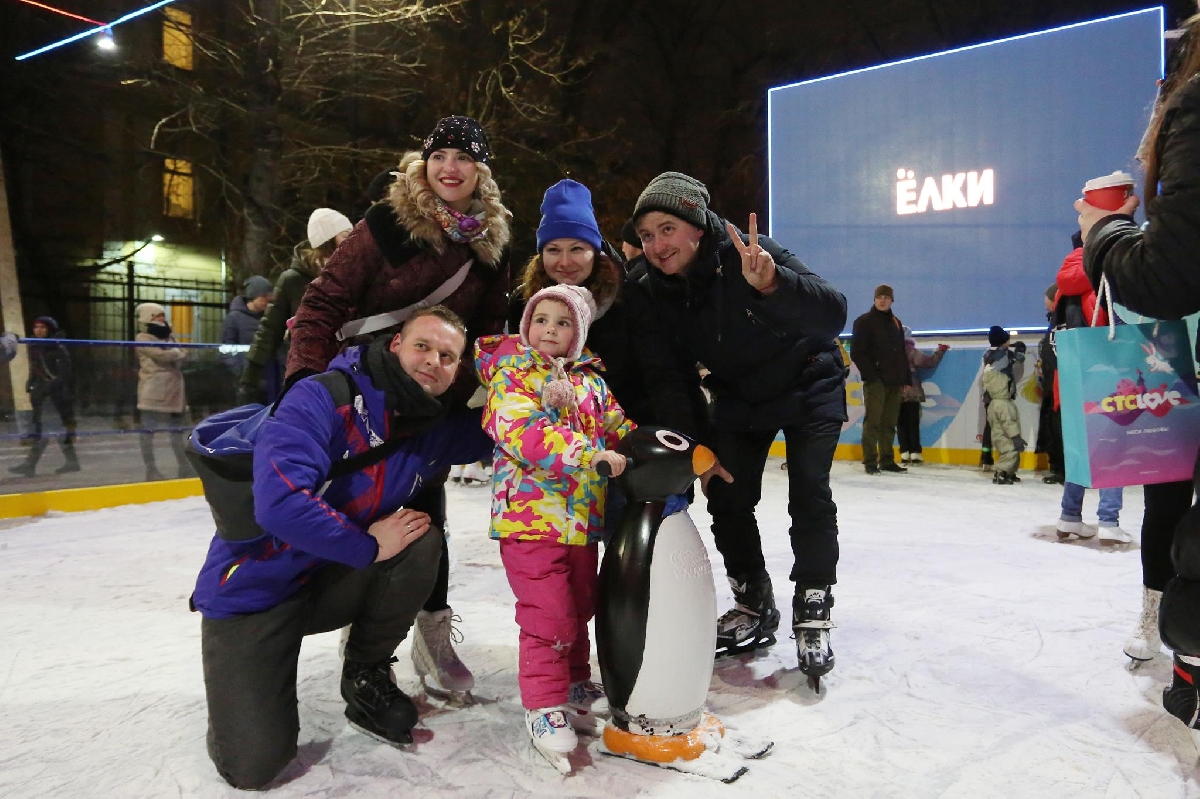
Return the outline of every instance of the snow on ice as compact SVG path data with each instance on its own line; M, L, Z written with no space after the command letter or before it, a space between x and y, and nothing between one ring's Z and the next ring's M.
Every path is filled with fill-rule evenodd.
M466 636L458 651L477 676L478 706L455 709L421 699L422 719L412 751L397 751L348 727L338 693L337 633L306 639L300 663L301 754L270 793L279 797L683 796L1118 797L1200 797L1196 744L1188 730L1161 710L1159 696L1171 668L1164 657L1131 671L1121 648L1140 612L1139 550L1104 551L1094 542L1059 543L1053 533L1061 489L1030 479L1015 487L994 486L975 470L928 465L901 476L867 477L857 465L838 463L833 486L840 513L841 557L833 642L838 661L819 698L806 689L787 635L765 655L717 664L709 705L731 728L776 740L774 750L732 785L576 750L574 775L561 777L532 750L523 730L516 671L517 636L510 594L494 543L486 538L487 489L450 488L453 571L450 598ZM0 795L39 797L239 796L219 778L205 754L206 718L199 649L199 619L186 605L213 528L206 504L197 499L11 521L0 528ZM768 463L760 516L767 559L781 610L790 602L785 474L775 459ZM1129 489L1121 523L1135 535L1142 517L1141 489ZM417 688L406 642L396 673L404 690ZM731 603L711 544L721 609ZM708 518L701 503L692 512L707 541ZM1096 496L1090 491L1084 515L1094 514Z

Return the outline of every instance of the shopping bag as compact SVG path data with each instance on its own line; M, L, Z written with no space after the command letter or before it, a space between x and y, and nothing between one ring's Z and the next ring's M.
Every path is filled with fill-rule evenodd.
M1191 480L1200 441L1200 400L1190 342L1184 321L1167 321L1109 327L1076 328L1055 333L1058 367L1066 480L1086 487L1105 488Z

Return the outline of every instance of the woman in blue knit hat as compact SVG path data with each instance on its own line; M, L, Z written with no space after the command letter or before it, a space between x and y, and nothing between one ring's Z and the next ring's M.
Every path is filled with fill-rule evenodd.
M525 265L521 286L510 297L509 330L515 333L529 298L550 285L574 285L589 289L598 307L585 344L605 365L604 379L628 417L640 425L660 425L700 438L705 418L704 403L696 375L685 375L651 309L651 300L637 280L645 273L644 259L633 260L628 275L620 257L602 236L594 213L590 189L575 180L563 179L546 190L541 208L542 216L537 232L537 254ZM625 502L610 483L606 517L609 530L618 521Z

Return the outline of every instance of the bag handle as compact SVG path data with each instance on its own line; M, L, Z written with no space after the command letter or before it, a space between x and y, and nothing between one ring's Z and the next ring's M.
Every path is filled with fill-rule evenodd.
M1101 308L1106 304L1107 308L1109 333L1107 338L1111 341L1115 339L1116 333L1116 319L1113 307L1112 294L1107 276L1102 274L1097 296L1096 304L1094 308L1090 326L1096 326Z
M465 281L474 259L468 259L457 272L426 297L418 302L397 310L379 314L345 323L335 335L337 341L341 342L356 336L380 331L404 322L417 311L440 303L456 291Z

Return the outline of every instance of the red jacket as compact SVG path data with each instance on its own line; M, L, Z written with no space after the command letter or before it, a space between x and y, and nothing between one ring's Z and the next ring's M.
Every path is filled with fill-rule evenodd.
M1097 295L1084 271L1083 262L1083 248L1077 248L1066 257L1057 275L1056 282L1058 289L1054 302L1056 310L1063 298L1076 296L1080 297L1085 326L1092 326L1092 320L1097 301ZM1057 411L1060 407L1058 371L1054 374L1053 393L1054 407ZM1108 315L1102 306L1096 321L1096 326L1108 325Z

